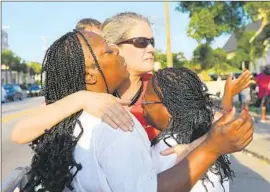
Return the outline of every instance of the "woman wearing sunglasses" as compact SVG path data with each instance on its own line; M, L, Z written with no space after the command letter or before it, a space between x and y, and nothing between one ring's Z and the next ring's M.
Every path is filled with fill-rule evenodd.
M151 76L149 72L153 72L155 46L152 30L148 19L136 13L126 12L128 13L121 13L106 20L101 27L101 34L109 44L114 44L119 49L120 55L125 58L130 76L119 88L114 94L117 97L107 94L98 94L93 97L93 94L85 93L75 93L49 106L42 106L36 110L26 118L20 121L16 124L11 136L13 141L19 143L26 143L30 142L44 133L44 130L49 129L68 116L82 109L100 118L114 128L120 128L126 131L130 130L131 132L134 123L129 114L125 110L123 106L127 106L128 110L137 118L146 129L150 140L156 137L159 131L150 126L148 126L143 117L140 103L148 81ZM67 104L70 108L66 108Z

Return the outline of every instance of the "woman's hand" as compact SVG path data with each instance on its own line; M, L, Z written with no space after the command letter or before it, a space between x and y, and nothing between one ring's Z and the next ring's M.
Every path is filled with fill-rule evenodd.
M233 97L238 94L243 90L247 88L250 85L252 76L249 70L246 70L245 72L241 74L238 78L233 80L231 74L227 79L225 85L225 95L228 94L229 94Z
M77 98L80 99L80 100L82 108L83 109L87 112L101 119L115 129L120 128L124 131L132 131L133 129L134 123L132 119L130 114L128 112L124 107L130 104L130 101L125 101L115 97L109 94L103 93L98 93L86 91L81 91L81 95Z
M232 109L233 101L234 96L238 94L249 86L251 82L251 75L250 71L246 70L245 72L241 74L238 78L233 80L231 74L227 79L225 85L224 95L223 96L221 106L226 113Z
M206 134L195 140L192 143L188 144L179 144L171 148L169 148L161 152L160 154L164 156L170 155L175 153L177 156L176 164L186 157L189 153L190 152L198 146L206 139L207 135L207 132Z

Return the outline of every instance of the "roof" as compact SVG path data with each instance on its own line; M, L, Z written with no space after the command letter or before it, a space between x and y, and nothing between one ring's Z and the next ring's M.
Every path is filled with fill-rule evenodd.
M237 40L235 34L236 33L232 33L230 37L227 41L223 47L223 48L227 53L234 52L237 48ZM245 31L253 31L255 32L259 30L261 26L262 22L262 20L259 20L253 23L248 24L246 27Z

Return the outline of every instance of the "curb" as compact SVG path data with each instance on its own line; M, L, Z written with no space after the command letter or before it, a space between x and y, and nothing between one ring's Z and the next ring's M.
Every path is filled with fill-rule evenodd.
M270 165L270 159L269 158L259 154L253 151L251 151L248 149L244 149L241 151L247 154L249 154L254 157L265 162L266 163Z

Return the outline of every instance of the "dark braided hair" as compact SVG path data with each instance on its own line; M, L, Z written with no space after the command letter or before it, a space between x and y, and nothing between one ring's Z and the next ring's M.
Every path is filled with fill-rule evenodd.
M168 68L160 70L153 75L152 80L154 90L159 97L161 101L166 107L172 117L170 120L168 128L160 133L157 138L152 141L152 145L157 144L161 139L168 145L166 139L171 137L175 139L178 144L188 144L202 136L210 130L214 116L213 107L214 107L206 86L199 78L196 73L187 68L182 67L180 68ZM234 171L230 167L230 162L227 155L221 155L209 170L213 173L219 175L221 184L224 190L223 183L226 180L233 179L234 175ZM202 178L203 184L207 192L206 184L204 183L206 179L213 185L206 173Z
M78 171L82 168L81 164L74 161L73 154L73 150L83 131L83 127L78 119L82 112L82 110L65 119L34 141L30 145L34 152L35 153L32 159L31 168L30 172L28 173L29 179L24 191L29 192L37 191L62 192L66 186L67 187L72 190L71 182ZM85 79L85 61L83 51L76 31L66 34L54 42L47 51L43 63L42 70L45 74L45 86L43 87L46 104L50 104L80 90L86 90ZM79 137L74 137L73 132L76 124L77 122L81 130ZM74 175L71 169L76 170Z

